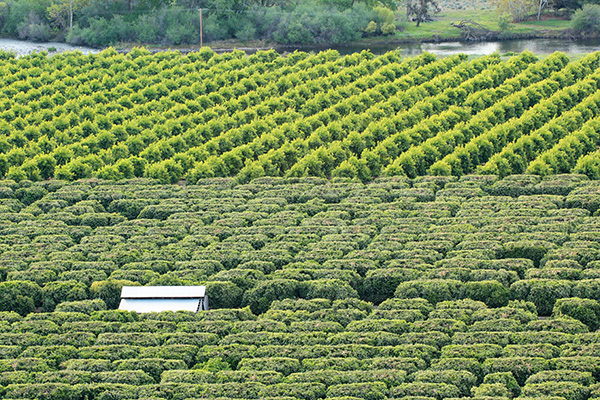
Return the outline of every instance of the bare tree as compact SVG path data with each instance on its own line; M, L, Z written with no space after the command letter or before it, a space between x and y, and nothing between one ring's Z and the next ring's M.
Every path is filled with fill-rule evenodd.
M537 19L540 20L541 16L541 12L543 8L548 6L548 0L538 0L538 8Z
M435 14L440 11L439 5L436 0L407 0L407 20L413 19L412 20L417 22L417 28L421 22L431 21L432 19L430 13L431 9Z

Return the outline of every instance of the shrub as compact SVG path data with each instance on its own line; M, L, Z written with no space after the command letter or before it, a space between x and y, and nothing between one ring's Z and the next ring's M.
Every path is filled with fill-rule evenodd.
M21 370L31 372L44 372L52 370L51 366L49 366L47 361L41 358L26 358L22 357L20 358L12 359L0 360L0 372L13 371L17 371Z
M153 347L158 346L159 343L157 337L153 333L141 332L119 332L117 333L103 333L98 336L96 343L96 345L136 345L146 347Z
M464 322L452 319L438 318L433 318L431 317L425 321L416 321L412 323L412 331L425 333L430 332L442 332L452 336L456 332L461 332L467 330L467 326Z
M391 390L392 395L397 398L409 396L432 397L441 400L445 398L451 397L453 398L460 397L460 390L454 385L442 383L435 383L415 382L413 383L407 383L399 385Z
M95 269L83 269L81 270L69 271L61 272L58 277L58 280L65 281L74 280L84 284L88 287L95 281L99 281L107 279L107 275L104 271Z
M344 357L340 358L336 357L319 357L315 358L304 358L302 361L303 370L310 371L333 370L338 371L352 371L361 369L362 364L356 357Z
M320 383L312 382L308 383L281 383L265 387L260 391L259 398L271 397L278 398L286 396L307 400L316 400L325 396L326 390L326 386Z
M61 363L69 359L76 358L78 355L78 350L73 346L55 345L53 346L31 346L24 350L19 357L22 358L40 358L45 359L48 364L55 368Z
M474 322L469 331L476 332L515 332L523 330L523 327L519 320L508 318L501 318L497 319L493 319Z
M71 332L67 334L51 334L47 336L44 342L45 345L71 345L77 347L81 347L90 346L94 344L96 340L96 336L89 332Z
M392 346L406 343L398 335L387 332L342 332L328 337L327 342L334 345L343 344L366 344L374 346Z
M548 251L557 247L556 245L550 242L542 241L519 241L513 242L509 241L504 243L504 249L503 258L523 258L532 260L536 266L539 266L540 262L544 257Z
M281 373L286 376L301 370L301 363L296 359L285 357L270 357L268 358L258 358L242 359L238 366L238 370L259 371L275 371Z
M409 325L406 321L402 320L396 320L378 319L376 320L363 320L351 322L346 328L347 331L352 332L371 332L384 331L399 334L405 333L409 331Z
M463 370L468 371L472 373L477 376L480 381L483 377L482 366L478 360L474 358L455 357L453 358L442 358L432 361L431 370L441 371L448 370Z
M197 362L206 362L218 358L225 362L230 366L235 367L244 358L251 358L255 356L256 346L240 345L235 344L233 345L206 345L200 348L197 357Z
M251 382L258 382L267 385L277 384L282 382L284 378L282 374L274 371L233 371L224 370L216 372L215 377L218 382L237 382L241 383L250 381Z
M92 398L100 400L117 399L125 399L136 398L139 393L143 393L143 388L147 387L147 385L137 386L127 384L115 383L92 383L94 384L81 385L82 392L81 396L84 398Z
M7 386L4 391L4 395L8 398L19 399L34 399L45 400L78 398L81 394L81 388L77 385L71 385L64 383L29 383L27 384L12 384Z
M405 299L391 298L386 300L379 305L379 310L417 310L424 315L428 315L434 308L432 304L425 299L419 298L413 298ZM442 303L439 303L438 306L439 307Z
M502 383L484 383L479 386L472 389L472 396L476 398L509 398L509 392L506 386Z
M104 301L100 299L95 299L93 300L87 300L75 301L63 302L57 305L55 309L56 312L78 312L86 314L91 314L96 311L106 310L106 305Z
M197 347L194 345L178 344L163 344L159 346L151 347L146 347L141 353L139 357L142 358L158 358L176 360L182 360L188 367L192 367L195 363L196 359Z
M414 373L411 377L413 382L420 382L443 383L452 384L458 387L462 396L468 397L471 392L471 388L477 383L477 376L468 371L459 371L448 369L449 370L437 371L421 371Z
M558 299L555 304L552 313L553 317L568 316L576 319L587 325L591 331L594 331L600 327L600 305L596 300L588 299L583 299L575 297L571 298Z
M406 372L402 370L387 369L379 370L360 370L342 371L331 369L325 370L313 370L306 372L296 373L291 375L286 378L286 382L319 382L324 384L329 387L336 384L363 383L376 381L383 382L390 388L406 381Z
M221 281L230 281L237 285L244 292L250 289L255 285L257 281L264 280L264 274L263 274L256 270L250 269L244 269L236 268L231 270L221 271L213 276L209 278L210 280Z
M139 316L136 312L132 311L118 310L102 310L98 311L94 311L90 317L91 320L109 322L115 322L122 323L135 322L139 320Z
M523 385L528 377L533 374L539 372L548 368L548 360L537 357L505 357L501 358L492 358L486 359L483 363L483 370L486 375L489 374L499 372L511 372L515 377L519 385Z
M386 399L388 391L385 383L383 382L371 381L373 382L341 384L330 386L327 390L327 397L334 397L351 396L361 398L367 400L375 400Z
M590 372L597 381L600 376L600 357L585 356L581 355L570 357L559 357L551 360L553 365L556 370L571 370L585 372Z
M299 282L295 280L276 279L258 283L254 288L244 293L243 303L249 305L252 311L256 314L261 314L268 310L272 301L298 297Z
M351 298L358 298L358 293L346 282L336 279L321 279L317 280L302 282L299 286L300 296L307 299L324 298L332 300Z
M568 281L541 279L534 279L530 280L522 280L512 284L510 290L513 298L533 302L536 306L539 314L543 316L547 316L551 314L555 301L561 298L565 298L570 296L572 283Z
M559 332L570 334L587 333L589 330L587 326L579 321L569 317L560 317L555 319L532 321L526 325L525 329L529 331L551 331L556 333ZM547 337L543 339L549 342L551 342L558 339L559 341L565 339L560 338L560 335L556 335L556 338Z
M206 291L209 297L209 307L217 309L220 308L236 308L241 306L242 301L242 291L238 286L231 282L210 281L206 285Z
M464 283L465 297L473 300L485 302L488 307L502 307L508 305L509 295L509 290L502 284L496 281L488 280L489 281L470 282Z
M88 384L92 382L92 375L90 372L82 371L52 371L40 374L35 377L35 383L67 383L72 385L81 384ZM24 383L22 382L12 382L15 383Z
M576 31L583 32L600 32L600 6L596 4L584 4L582 8L576 11L573 15L571 21L571 28Z
M185 363L181 360L170 360L155 358L151 358L147 359L123 359L114 361L117 371L138 370L142 370L154 378L157 382L160 381L160 376L163 371L170 370L179 370L187 368Z
M534 305L533 308L533 313L517 307L513 306L509 306L505 307L490 309L486 309L475 312L472 317L473 321L478 321L500 319L505 319L507 318L517 320L522 323L527 323L531 321L538 320L538 316L534 313L536 310Z
M173 184L178 182L182 179L183 175L183 169L180 164L172 160L165 160L157 163L151 164L145 169L145 175L151 178L156 179L162 183L168 183Z
M214 373L210 371L202 369L194 369L192 370L172 370L164 371L161 376L161 383L216 383L216 377Z
M90 296L93 298L97 298L103 300L109 309L115 309L119 306L121 295L121 290L123 286L139 286L139 284L135 282L124 280L114 280L111 279L107 280L93 282L90 288Z
M529 383L524 386L521 395L530 397L551 396L563 397L568 400L588 400L590 393L590 389L576 382L562 381L564 382L551 382L547 381L542 383Z
M402 298L423 298L434 304L442 301L455 300L463 297L464 290L462 282L453 280L432 279L434 280L423 280L411 281L400 283L395 292L395 297Z
M395 268L388 268L384 269L377 269L368 271L363 283L361 290L361 297L368 301L375 303L379 303L392 297L396 289L401 282L418 279L419 271L413 269Z
M42 290L42 303L45 311L49 312L53 311L57 304L63 301L78 301L87 299L87 287L83 283L75 281L58 281L56 282L50 282L45 285Z
M0 283L0 311L14 311L22 315L26 315L34 310L36 304L40 304L41 300L41 288L35 283L27 281L9 281Z
M539 343L537 344L509 345L505 346L503 350L503 355L506 357L540 357L550 359L558 356L560 352L559 348L551 344L547 343Z
M535 374L531 376L527 379L526 384L535 384L547 382L553 382L564 381L575 382L587 387L591 385L594 380L593 379L591 372L584 372L572 370L558 370L554 371L543 371Z
M502 356L502 347L498 345L485 343L487 344L454 345L450 345L442 347L441 356L443 358L448 358L461 357L474 358L484 362L485 359Z
M62 368L68 370L74 370L87 371L95 373L106 371L112 371L114 368L114 366L110 360L104 359L88 359L83 358L79 359L71 359L64 362L59 366Z
M593 299L599 301L600 301L600 279L591 279L587 280L582 280L574 283L572 290L572 295L573 297Z
M516 397L520 395L521 389L512 373L508 372L500 372L496 373L492 373L485 376L483 382L485 384L496 384L498 383L503 384L506 389L508 389L509 397ZM531 379L531 377L527 380Z
M101 372L95 375L94 377L97 382L116 383L120 383L138 386L142 385L146 385L155 383L155 380L148 374L140 370L132 370L130 371L114 371Z

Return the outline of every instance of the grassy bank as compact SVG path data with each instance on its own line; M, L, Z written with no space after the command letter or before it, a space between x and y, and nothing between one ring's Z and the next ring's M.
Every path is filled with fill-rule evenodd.
M466 20L475 22L490 30L501 31L501 20L496 10L492 9L483 9L475 10L472 9L468 10L444 10L435 16L435 21L422 24L418 27L413 23L403 22L404 31L396 33L392 38L402 41L412 41L414 40L425 41L436 39L446 40L451 39L459 39L461 33L459 29L450 24ZM559 33L564 30L569 28L570 21L561 19L545 16L540 20L534 20L508 24L508 29L504 30L505 36L516 35L538 35L542 36Z

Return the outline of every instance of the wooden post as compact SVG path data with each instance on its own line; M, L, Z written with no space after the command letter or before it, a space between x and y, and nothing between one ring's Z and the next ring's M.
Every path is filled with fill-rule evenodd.
M202 8L199 9L199 14L200 32L200 48L204 47L203 46L203 21Z

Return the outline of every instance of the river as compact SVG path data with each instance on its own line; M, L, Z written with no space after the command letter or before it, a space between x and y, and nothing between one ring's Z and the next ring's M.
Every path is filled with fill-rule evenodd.
M465 42L417 43L383 44L338 46L322 47L318 46L288 47L274 48L281 53L297 50L306 51L319 51L334 48L342 54L357 52L367 49L376 54L382 54L388 51L400 49L404 55L411 56L417 55L425 51L441 56L445 56L458 53L464 53L470 55L486 55L497 51L502 54L509 52L519 53L525 50L540 54L546 54L558 51L564 52L568 54L600 51L600 39L573 40L557 39L520 39L512 40L485 42ZM82 46L73 46L63 43L54 42L42 43L9 39L0 39L0 50L13 51L19 55L23 55L55 48L57 52L77 50L85 54L98 52L100 50Z
M56 52L73 51L80 51L84 54L97 53L99 50L83 46L73 46L65 43L55 42L37 42L9 39L0 39L0 50L9 51L16 53L19 56L30 54L34 52L49 51L50 55ZM55 50L50 53L49 49Z
M337 50L342 54L348 54L368 49L375 54L382 54L388 51L400 49L404 55L411 56L418 55L425 51L441 56L446 56L458 53L464 53L468 55L487 55L497 51L502 54L509 52L519 53L526 50L539 54L548 54L558 51L570 54L600 51L600 39L573 40L557 39L519 39L513 40L482 42L462 42L458 41L434 43L410 43L388 44L354 46L304 47L297 49L307 51L318 51L333 48ZM285 48L275 48L280 52L297 50L293 48L287 47Z

